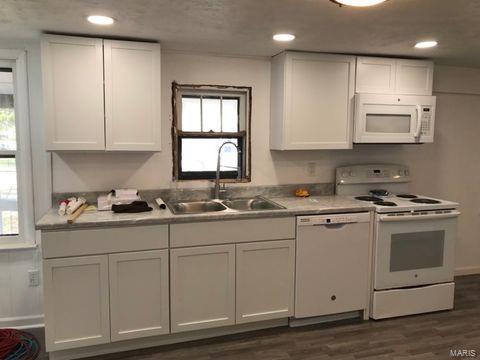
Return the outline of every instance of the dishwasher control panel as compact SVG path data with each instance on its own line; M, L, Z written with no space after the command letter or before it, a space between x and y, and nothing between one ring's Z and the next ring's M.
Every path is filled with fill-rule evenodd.
M366 212L364 213L335 214L326 215L322 215L302 216L297 217L297 226L308 226L321 225L338 224L342 224L362 222L370 222L370 214Z

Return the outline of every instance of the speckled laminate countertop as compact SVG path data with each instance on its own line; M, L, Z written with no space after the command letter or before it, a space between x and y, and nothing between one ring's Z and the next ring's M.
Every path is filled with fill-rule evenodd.
M307 198L285 197L271 198L269 199L281 205L286 209L276 210L246 211L227 210L219 212L196 214L175 215L168 209L159 209L157 205L150 204L154 209L150 212L131 214L116 214L110 211L93 211L84 213L72 224L67 224L67 217L58 215L56 209L50 209L36 224L36 230L45 230L76 229L98 227L127 226L181 223L222 220L230 220L254 218L284 217L302 215L310 215L332 213L370 211L375 208L368 203L341 196L315 196Z

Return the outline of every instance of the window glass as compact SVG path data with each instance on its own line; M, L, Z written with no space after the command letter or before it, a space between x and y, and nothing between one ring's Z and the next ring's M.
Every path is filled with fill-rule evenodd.
M11 95L0 94L0 150L16 150L16 136L15 117L13 105L13 96Z
M202 100L202 108L203 130L205 132L211 132L209 131L217 132L221 132L221 111L220 98L210 98L204 97Z
M13 157L0 157L0 235L15 235L19 233L18 222L17 188L17 175L15 158Z
M201 131L201 101L200 97L182 96L182 131L196 132Z
M235 132L239 131L238 127L239 119L238 109L239 101L238 99L234 99L222 98L222 132Z
M218 138L183 138L181 146L182 150L181 167L183 172L197 172L216 171L218 151L219 147L226 141L230 141L238 145L238 139ZM237 149L232 145L225 145L222 150L221 159L221 171L237 171L238 162Z

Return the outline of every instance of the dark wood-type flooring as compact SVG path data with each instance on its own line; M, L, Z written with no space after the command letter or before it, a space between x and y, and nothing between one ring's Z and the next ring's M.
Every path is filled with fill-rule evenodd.
M456 278L455 310L377 321L353 321L332 325L319 325L297 328L286 327L252 332L244 334L226 336L218 338L108 355L88 359L107 360L241 360L307 360L340 359L450 359L450 349L474 350L480 359L480 274Z

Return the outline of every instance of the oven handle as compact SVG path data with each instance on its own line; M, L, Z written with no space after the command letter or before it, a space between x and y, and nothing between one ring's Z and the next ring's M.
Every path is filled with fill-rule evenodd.
M379 221L386 222L397 222L417 220L443 219L457 217L462 213L456 210L448 213L437 214L419 215L390 216L386 215L379 215Z
M414 135L415 139L415 141L419 142L420 141L421 129L421 113L422 109L420 105L416 105L417 119L417 124L416 130Z

